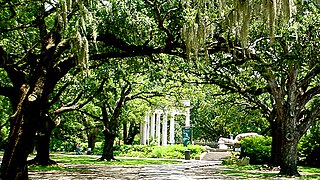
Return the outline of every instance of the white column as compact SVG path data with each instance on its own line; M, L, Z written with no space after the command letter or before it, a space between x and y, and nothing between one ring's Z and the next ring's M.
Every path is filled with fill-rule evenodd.
M174 144L175 143L174 136L174 119L175 113L173 113L171 114L170 125L170 144Z
M184 113L186 117L185 125L186 127L190 127L190 100L182 100L182 103L186 106L185 113Z
M162 146L166 146L167 144L167 116L165 112L163 115L162 130Z
M146 144L149 144L150 132L150 116L148 115L145 116L146 126Z
M148 116L145 116L145 118L143 122L141 122L140 133L141 134L140 139L140 144L145 145L147 144L147 132L148 134L147 129L147 125L149 118Z
M140 145L144 145L143 142L143 138L144 134L143 130L144 122L140 122Z
M161 122L160 118L161 112L159 111L157 112L156 113L156 139L157 145L160 145L161 136L160 135L160 130Z
M185 125L186 127L190 127L190 108L188 108L190 107L186 108L186 113L185 114L186 118Z
M155 138L155 113L153 113L151 117L150 130L150 135L152 140L156 139Z

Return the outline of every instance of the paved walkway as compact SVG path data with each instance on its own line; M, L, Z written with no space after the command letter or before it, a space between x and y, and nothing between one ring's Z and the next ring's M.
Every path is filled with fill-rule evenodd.
M143 168L139 171L139 179L148 180L182 180L203 179L224 179L222 175L220 174L214 173L218 171L219 167L220 161L190 161L190 162L182 164L171 165L151 166L147 166Z
M181 180L204 179L225 179L223 175L218 173L219 169L223 167L219 166L220 161L189 161L182 164L158 165L136 166L123 166L89 165L65 165L63 166L69 169L72 168L77 168L77 170L73 172L74 171L29 171L29 178L32 180L39 180L50 179L54 180L58 179L65 180L92 179L90 180L98 179L121 180L127 179L134 180Z
M208 152L208 154L207 152L201 160L208 161L221 161L221 160L231 156L232 155L231 152Z
M40 180L49 179L54 180L58 179L61 180L98 179L123 180L123 179L138 180L138 179L145 180L180 180L203 179L225 179L224 175L219 174L220 170L224 167L218 165L221 163L220 159L230 155L229 154L221 153L209 153L204 157L205 161L193 160L185 161L181 164L156 165L134 166L121 166L99 165L87 165L81 164L77 165L71 164L65 164L61 166L67 169L75 168L75 171L29 171L29 178L33 180Z
M264 176L257 176L243 177L236 175L225 174L226 170L234 171L224 166L220 166L221 159L231 154L220 152L211 152L205 155L203 159L208 159L212 161L204 160L193 160L185 161L181 164L157 165L124 166L119 166L83 164L60 164L61 167L65 167L67 171L29 171L29 179L34 180L83 180L81 179L90 180L165 180L199 180L208 179L212 180L219 179L255 179L268 178L268 175ZM253 170L248 173L269 174L276 174L280 172L276 171L273 171ZM286 180L298 179L300 178L273 177L270 179ZM311 174L305 173L301 175L306 175L320 177L319 173Z
M140 169L138 175L139 175L139 179L144 180L182 180L205 179L225 179L224 175L219 173L222 167L221 165L221 160L231 155L231 152L208 152L202 159L201 161L197 161L193 160L189 161L184 161L184 164L167 165L147 166Z

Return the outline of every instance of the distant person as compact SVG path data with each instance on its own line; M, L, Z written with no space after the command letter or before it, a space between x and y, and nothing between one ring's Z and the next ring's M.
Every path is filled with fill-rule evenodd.
M81 147L80 143L77 143L76 150L76 155L81 155L82 154L81 151Z

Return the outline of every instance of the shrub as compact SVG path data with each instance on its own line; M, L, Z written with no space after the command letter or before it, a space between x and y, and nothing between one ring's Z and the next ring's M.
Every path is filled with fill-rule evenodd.
M148 158L158 158L179 159L184 159L185 155L185 150L190 150L190 157L194 159L200 156L203 151L207 150L203 147L198 145L188 145L186 148L182 145L173 145L163 146L141 145L129 145L121 144L123 145L115 144L114 149L114 156L120 156ZM96 149L94 150L94 154L102 154L103 142L101 145L101 142L99 146L96 145Z
M96 154L94 155L102 154L104 142L96 142L95 145L95 149L91 151L91 154ZM87 149L87 142L85 146Z
M250 164L261 164L270 163L271 153L271 144L272 140L271 137L257 136L251 136L253 137L249 137L245 138L240 141L241 149L241 157L249 157L250 159Z
M232 152L231 156L228 157L222 161L222 164L225 165L231 165L238 164L239 162L239 153L237 152Z
M205 151L205 148L197 145L190 145L187 147L180 145L157 146L136 145L117 145L115 148L114 155L117 156L139 157L152 158L158 158L179 159L184 159L185 154L185 150L190 150L191 152L190 156L193 158L199 157L201 153Z
M233 165L244 166L249 165L249 161L250 159L249 157L245 157L239 158L240 153L238 152L230 152L232 153L231 156L228 157L222 161L222 164L225 165Z

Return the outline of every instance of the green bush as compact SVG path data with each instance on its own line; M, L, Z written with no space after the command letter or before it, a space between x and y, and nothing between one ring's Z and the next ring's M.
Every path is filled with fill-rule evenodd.
M261 164L270 163L271 153L271 147L272 139L271 137L257 136L253 136L251 137L247 137L245 138L240 141L241 149L241 157L249 157L250 159L250 164Z
M222 164L225 165L231 165L238 164L239 162L239 153L237 152L232 152L231 156L228 157L222 161Z
M317 122L312 126L306 135L302 137L299 143L299 156L303 164L306 165L314 167L320 167L320 155L319 157L320 151L320 122Z
M141 145L129 145L121 144L123 145L115 144L114 149L114 156L130 157L151 158L158 158L179 159L184 159L185 155L185 150L190 150L190 157L194 159L200 156L203 151L207 150L203 147L198 145L188 145L186 148L182 145L173 145L163 146ZM94 150L94 154L102 154L103 144L100 143L98 147L96 143L96 149Z
M184 159L185 154L185 150L190 150L191 152L190 156L194 159L195 158L201 155L201 153L205 151L205 148L197 145L190 145L186 147L179 145L157 146L134 145L116 145L114 151L114 155L117 156L137 157L152 158L158 158L179 159Z

